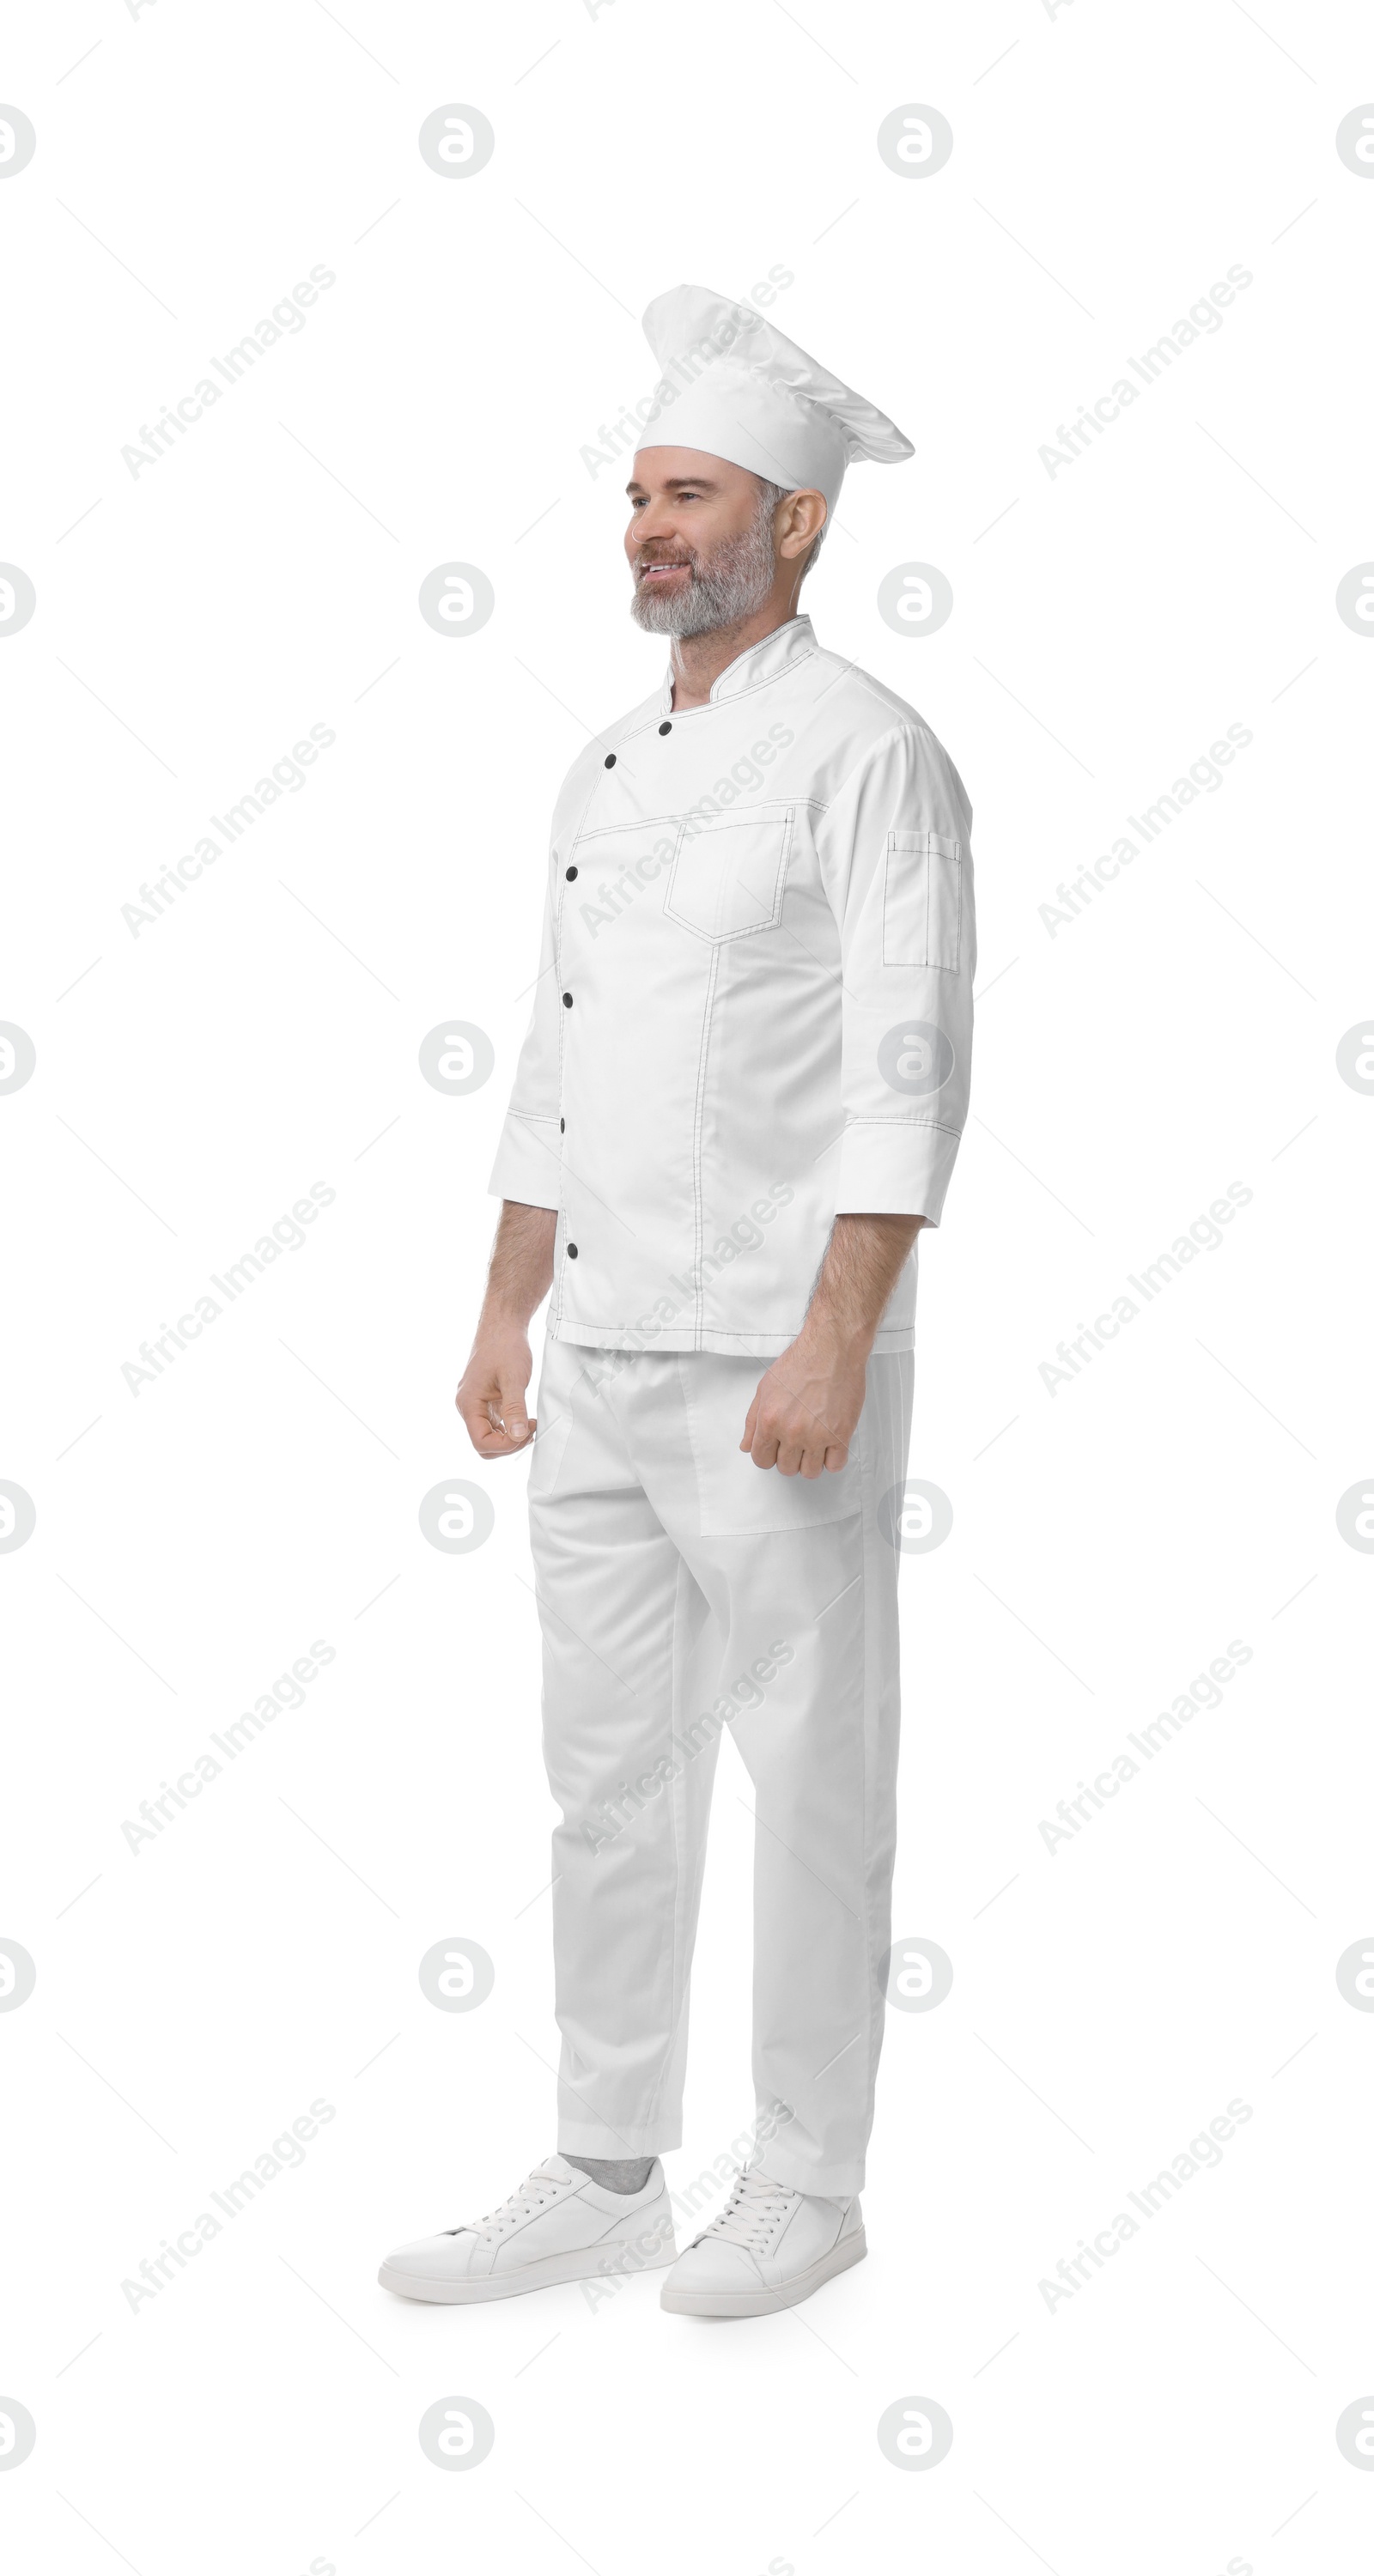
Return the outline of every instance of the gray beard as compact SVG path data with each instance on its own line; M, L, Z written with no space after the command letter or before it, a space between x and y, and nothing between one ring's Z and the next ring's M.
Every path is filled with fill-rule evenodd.
M679 596L660 595L637 584L631 602L631 617L646 632L686 638L705 634L753 615L765 604L773 579L776 562L772 536L773 502L765 501L750 528L738 537L724 540L707 559L688 552L689 584Z

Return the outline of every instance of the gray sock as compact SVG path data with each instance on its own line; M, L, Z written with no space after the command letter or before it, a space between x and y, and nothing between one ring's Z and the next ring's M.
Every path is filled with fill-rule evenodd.
M628 2195L642 2191L647 2183L654 2161L653 2157L612 2160L583 2157L564 2152L564 2161L582 2171L598 2185L613 2192Z

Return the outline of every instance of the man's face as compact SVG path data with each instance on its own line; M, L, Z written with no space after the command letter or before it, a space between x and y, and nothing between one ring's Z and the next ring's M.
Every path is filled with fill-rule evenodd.
M666 447L640 449L628 491L632 511L624 542L634 581L632 616L645 631L681 636L699 635L757 612L767 603L779 570L773 542L773 506L765 501L759 478L743 468L702 452Z

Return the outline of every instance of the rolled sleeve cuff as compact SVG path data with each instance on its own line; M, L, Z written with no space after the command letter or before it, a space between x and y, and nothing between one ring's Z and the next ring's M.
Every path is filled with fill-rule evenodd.
M506 1119L488 1186L491 1195L529 1205L558 1210L561 1205L561 1152L557 1120L510 1113Z
M920 1215L931 1226L938 1225L960 1140L959 1132L951 1128L905 1120L855 1120L846 1127L842 1138L835 1213Z

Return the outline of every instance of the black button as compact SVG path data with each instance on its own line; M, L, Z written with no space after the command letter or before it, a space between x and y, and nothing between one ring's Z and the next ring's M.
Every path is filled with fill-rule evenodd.
M565 1131L565 1119L560 1117L559 1125L561 1134Z
M665 721L660 724L658 730L660 735L667 735L672 729L670 721Z
M609 769L615 766L616 762L616 756L613 752L605 756L604 766Z
M573 995L569 992L563 992L562 999L564 1007L571 1008L573 1003Z
M570 1243L566 1247L567 1257L575 1260L578 1256L578 1248L576 1244Z
M576 865L571 865L565 871L566 879L569 881L575 880L578 874L578 869Z

